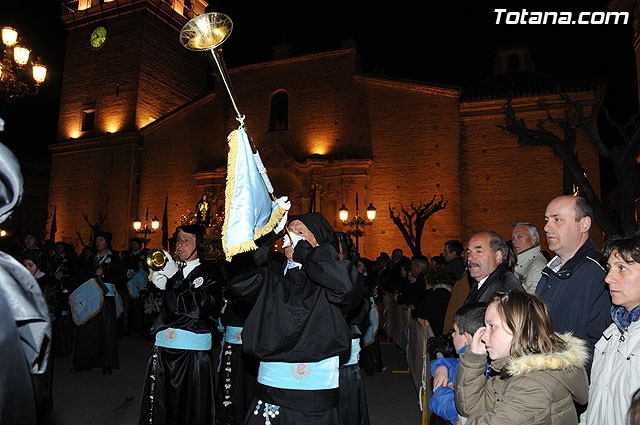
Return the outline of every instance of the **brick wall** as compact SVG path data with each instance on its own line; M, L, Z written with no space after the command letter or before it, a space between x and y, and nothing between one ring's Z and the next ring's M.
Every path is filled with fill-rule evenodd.
M422 251L424 255L433 256L441 252L445 241L459 238L461 233L461 214L459 168L459 128L457 90L427 90L423 87L387 86L377 81L371 80L365 83L366 87L374 164L370 173L368 202L374 202L378 209L378 216L366 238L366 256L375 259L381 250L390 253L395 248L402 248L407 256L411 256L411 252L389 216L389 204L398 213L401 205L409 210L411 202L415 205L430 202L434 195L442 195L448 202L445 209L434 214L426 223L422 239Z
M475 231L489 227L509 238L513 222L531 220L542 232L544 210L549 200L562 192L562 164L547 147L520 147L514 137L496 126L502 121L501 102L459 102L460 89L356 75L357 54L353 48L238 68L230 74L246 124L274 179L276 196L291 195L295 212L305 212L309 206L312 181L321 185L318 197L321 210L338 230L345 230L335 216L342 202L354 213L356 192L362 216L370 202L377 207L378 216L360 241L361 254L374 260L380 252L400 247L410 256L409 248L389 217L388 205L395 209L428 202L436 195L443 195L447 207L427 220L422 240L422 254L429 256L439 255L446 239L466 240ZM174 48L177 42L170 38L162 38L162 25L142 16L144 33L139 42L149 46L126 44L123 55L138 48L138 57L130 60L140 79L130 81L129 70L120 70L120 52L112 53L110 68L114 75L110 83L124 79L139 91L135 100L128 89L120 92L121 104L101 86L94 90L89 82L77 83L67 75L98 68L101 81L109 79L90 54L99 54L119 37L117 30L109 33L110 41L99 51L84 52L81 43L89 44L80 30L70 34L70 43L89 66L75 56L68 58L61 109L60 138L66 139L68 126L81 102L75 98L96 97L116 111L127 111L127 125L136 128L151 117L159 119L141 128L140 137L124 143L117 134L84 140L75 149L72 142L64 142L53 155L50 205L58 204L58 225L66 238L75 236L75 227L84 227L81 211L95 218L98 211L109 211L109 227L123 248L131 234L131 220L137 215L142 218L148 206L150 217L161 217L167 194L170 232L179 224L181 214L194 209L203 192L215 193L214 205L222 205L227 151L226 135L238 126L227 95L219 80L213 93L187 101L189 93L203 89L201 69L186 66L190 60L201 61L203 54ZM289 96L289 130L269 132L270 97L281 90ZM599 175L596 152L582 134L578 143L581 159L591 175ZM159 246L161 234L151 236L151 246ZM158 53L171 50L173 61ZM541 113L522 111L534 119ZM95 147L90 140L102 140Z

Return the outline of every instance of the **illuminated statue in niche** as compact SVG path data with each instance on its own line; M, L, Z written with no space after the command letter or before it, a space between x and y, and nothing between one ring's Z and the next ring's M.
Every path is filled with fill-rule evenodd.
M196 207L196 220L197 224L201 225L205 228L209 226L210 222L211 214L210 209L210 205L207 194L203 194L201 198Z

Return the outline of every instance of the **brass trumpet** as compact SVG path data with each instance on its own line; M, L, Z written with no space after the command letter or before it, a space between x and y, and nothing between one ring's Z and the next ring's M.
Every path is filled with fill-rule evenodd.
M157 249L153 249L147 254L146 258L146 262L149 268L149 280L151 280L151 276L153 271L159 271L164 269L168 260L167 259L163 250ZM177 265L179 269L183 269L186 263L178 257L181 253L180 249L178 249L175 254L171 255L172 259Z

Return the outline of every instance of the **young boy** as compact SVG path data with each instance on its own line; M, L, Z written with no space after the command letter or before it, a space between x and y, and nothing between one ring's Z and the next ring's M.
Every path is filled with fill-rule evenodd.
M433 376L433 394L429 403L431 411L455 425L466 423L466 418L458 415L455 404L454 384L458 368L458 358L441 358L434 361L431 365L431 372ZM486 303L472 303L463 306L454 314L453 344L459 357L471 343L474 334L481 327L485 326Z

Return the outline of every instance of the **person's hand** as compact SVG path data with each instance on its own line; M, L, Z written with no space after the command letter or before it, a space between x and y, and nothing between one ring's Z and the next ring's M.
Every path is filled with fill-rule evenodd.
M179 268L171 256L167 251L163 251L167 260L165 267L161 270L153 271L151 277L151 281L158 289L163 290L166 288L166 284L169 278L173 276L179 269Z
M102 268L97 268L95 273L96 275L97 276L102 278L103 276L104 278L104 272Z
M440 366L436 368L433 378L433 391L435 391L438 387L443 386L447 386L448 384L448 372L446 367L444 366Z
M276 226L274 230L275 233L280 233L284 228L286 224L288 216L289 211L291 206L291 202L289 201L287 195L276 199L277 206L286 211Z
M473 353L480 354L486 354L487 352L486 347L481 339L484 335L486 331L486 327L480 327L473 336L470 348Z
M396 302L397 302L398 297L398 293L396 290L393 295L393 301Z
M299 263L304 264L309 256L313 250L313 248L309 242L304 239L295 244L295 247L293 256L293 260Z

